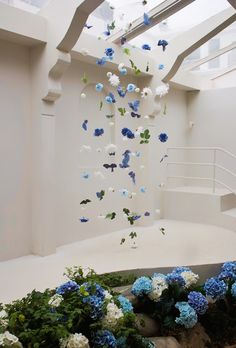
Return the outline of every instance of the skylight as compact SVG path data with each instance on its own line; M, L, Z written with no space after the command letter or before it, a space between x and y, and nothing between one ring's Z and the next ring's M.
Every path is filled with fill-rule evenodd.
M50 0L0 0L0 2L17 8L30 12L35 13L36 13Z

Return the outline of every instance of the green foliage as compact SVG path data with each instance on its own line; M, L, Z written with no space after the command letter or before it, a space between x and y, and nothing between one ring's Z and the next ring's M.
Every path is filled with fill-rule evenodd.
M142 71L138 68L137 67L131 59L129 59L131 66L131 67L134 71L135 75L138 76L141 72Z
M131 52L129 48L124 48L123 50L124 54L128 55L129 57L131 54Z
M151 137L149 129L145 129L144 132L140 133L140 136L142 140L141 139L140 144L148 144L149 142L150 137Z
M116 213L115 212L111 212L111 213L106 214L105 218L107 219L114 220L116 216Z
M89 83L88 82L88 78L85 72L83 76L81 79L81 81L85 84Z
M121 116L124 116L126 112L126 109L124 108L118 108L119 113L120 111Z
M103 101L100 101L99 110L101 111L103 107Z

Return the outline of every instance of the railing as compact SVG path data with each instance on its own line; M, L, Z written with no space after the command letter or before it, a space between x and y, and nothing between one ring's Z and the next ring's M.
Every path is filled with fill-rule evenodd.
M167 179L175 179L198 180L208 181L212 182L213 193L217 192L216 191L216 184L222 186L228 190L232 193L236 194L236 191L226 183L216 179L216 169L219 169L226 173L230 174L232 177L236 178L236 174L230 170L221 165L217 163L217 153L220 152L225 154L232 159L235 160L236 165L236 156L230 152L222 148L218 147L168 147L167 152L168 158L170 158L170 151L175 150L180 151L184 150L191 151L212 151L213 157L213 162L175 162L167 161L167 167L171 165L184 166L196 166L200 167L207 166L213 168L213 172L212 177L187 176L171 176L167 175Z

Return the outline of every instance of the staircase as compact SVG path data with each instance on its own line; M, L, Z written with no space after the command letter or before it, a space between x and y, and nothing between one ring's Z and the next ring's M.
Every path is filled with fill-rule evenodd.
M236 175L232 170L225 167L225 164L220 163L220 153L229 158L233 164L233 168L236 173L236 156L226 150L221 148L185 147L168 148L167 177L167 183L163 193L163 197L162 218L187 221L199 223L212 224L232 230L236 232L236 191L234 187L236 187ZM212 161L196 161L192 162L192 156L186 156L187 160L183 161L172 161L173 157L172 152L175 151L175 158L183 157L183 151L188 154L190 151L199 152L201 158L205 159L204 153L206 150L208 154L212 152ZM178 173L178 175L173 175L174 168ZM204 171L208 171L208 175L204 175ZM222 173L226 173L225 177Z

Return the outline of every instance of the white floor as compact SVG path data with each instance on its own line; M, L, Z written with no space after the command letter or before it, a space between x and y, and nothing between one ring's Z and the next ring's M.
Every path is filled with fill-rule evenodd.
M131 230L112 232L114 233L83 241L58 248L57 253L44 258L32 255L0 263L0 277L1 281L0 294L0 302L9 302L23 296L35 288L38 290L43 290L48 287L52 287L56 286L65 280L63 274L65 267L77 265L94 268L99 273L127 269L161 267L181 265L194 265L218 263L236 259L236 233L225 229L214 226L167 220L160 220L154 226L148 227L142 227L131 229L138 232L138 249L132 249L129 242L121 246L120 243L121 238L127 236ZM162 235L160 231L160 226L165 228L166 234Z

